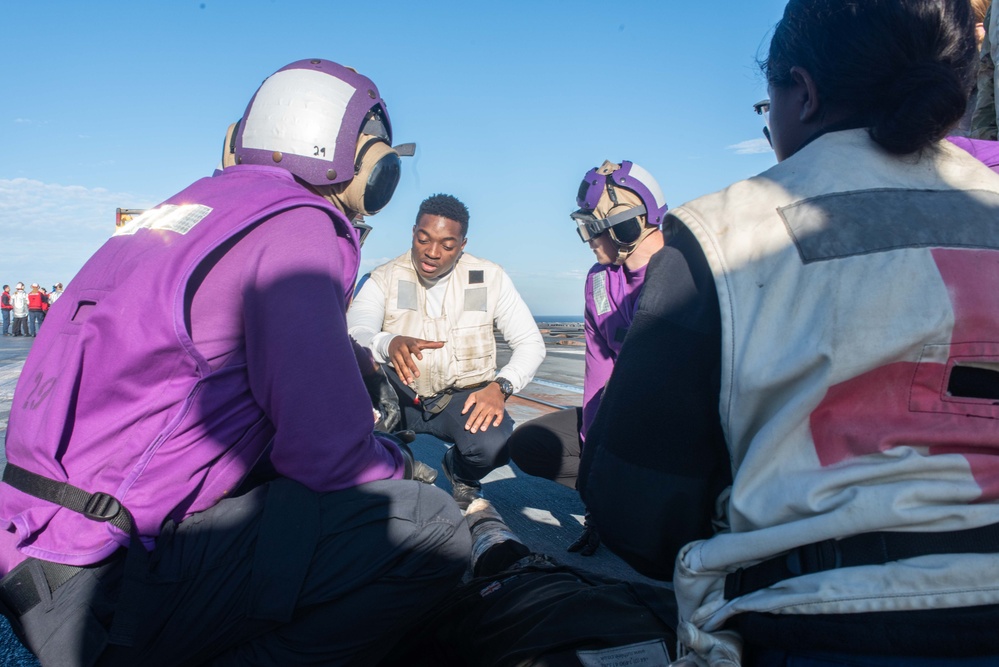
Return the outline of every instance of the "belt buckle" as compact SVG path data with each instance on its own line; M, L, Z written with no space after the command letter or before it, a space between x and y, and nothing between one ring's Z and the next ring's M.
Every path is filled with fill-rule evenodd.
M100 522L110 522L121 512L121 505L117 499L110 495L102 492L98 492L93 494L88 498L84 508L83 513L89 519Z
M448 406L453 394L446 390L426 399L422 398L419 400L424 411L430 414L435 415L439 414Z

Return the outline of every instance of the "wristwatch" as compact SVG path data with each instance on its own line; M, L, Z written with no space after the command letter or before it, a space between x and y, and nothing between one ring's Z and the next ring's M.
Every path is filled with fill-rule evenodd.
M498 383L501 390L504 396L504 400L508 399L514 392L513 384L508 380L502 377L498 377L492 381Z

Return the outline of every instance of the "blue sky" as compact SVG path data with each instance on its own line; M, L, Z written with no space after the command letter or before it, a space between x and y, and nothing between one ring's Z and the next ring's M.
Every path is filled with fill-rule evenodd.
M407 249L416 207L429 194L446 191L464 200L472 213L466 251L503 264L536 315L581 315L583 278L594 256L577 237L569 217L581 175L606 159L635 161L656 176L671 207L763 170L775 163L751 106L767 94L756 64L783 9L783 0L697 2L666 0L599 2L474 2L301 2L296 0L6 1L1 4L0 151L0 282L66 282L113 231L115 207L144 208L160 202L215 168L227 125L239 118L260 82L283 65L302 58L321 57L352 66L375 81L388 105L397 142L416 141L417 157L405 161L403 179L391 203L369 222L375 228L363 250L365 271Z

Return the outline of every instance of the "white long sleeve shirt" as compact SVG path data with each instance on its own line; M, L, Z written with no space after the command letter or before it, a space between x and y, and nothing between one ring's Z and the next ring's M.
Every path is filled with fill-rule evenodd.
M518 292L509 276L503 272L495 314L495 325L511 348L512 354L508 363L496 374L510 381L515 391L519 391L532 380L546 353L543 339L530 311ZM381 287L373 280L365 280L347 312L348 333L361 345L371 350L376 361L386 364L389 360L388 351L390 342L397 335L382 331L385 313L385 295ZM440 317L448 283L454 275L453 271L431 284L421 281L422 286L426 291L426 315L431 318Z

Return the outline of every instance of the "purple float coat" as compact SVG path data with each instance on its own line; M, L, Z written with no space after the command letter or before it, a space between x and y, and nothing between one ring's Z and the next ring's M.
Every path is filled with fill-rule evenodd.
M633 271L621 266L595 264L587 275L585 290L585 314L584 318L586 341L583 414L581 437L585 441L585 434L594 420L604 388L610 376L624 340L624 336L632 322L645 276L647 265Z
M164 215L159 223L111 238L78 273L53 309L24 367L14 398L7 435L7 457L11 462L51 478L116 496L132 512L147 547L167 518L179 520L213 505L236 488L254 465L266 456L276 471L318 491L331 491L378 479L402 477L402 459L394 445L374 438L371 408L346 331L345 308L358 266L358 242L346 219L327 202L299 185L287 171L269 167L239 166L200 181L168 201L168 205L193 205ZM0 570L6 571L26 555L77 565L98 562L129 540L118 530L0 484ZM302 306L305 317L273 317L285 307ZM177 212L188 212L186 233Z

